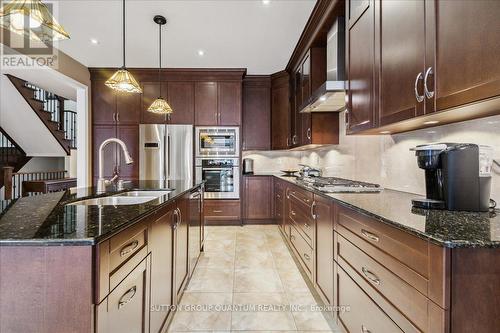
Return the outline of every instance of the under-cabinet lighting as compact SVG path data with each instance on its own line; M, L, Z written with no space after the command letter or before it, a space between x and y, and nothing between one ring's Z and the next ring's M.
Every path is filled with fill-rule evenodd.
M426 125L436 124L440 122L436 120L435 120L432 120L424 122L425 126Z
M380 134L389 134L392 132L388 131L381 131Z

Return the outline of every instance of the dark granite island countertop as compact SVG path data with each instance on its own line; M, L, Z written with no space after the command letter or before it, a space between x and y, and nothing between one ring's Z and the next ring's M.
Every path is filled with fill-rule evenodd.
M415 194L387 189L377 193L324 193L303 184L294 177L275 176L280 179L291 183L320 195L330 198L342 205L382 222L403 230L441 246L452 248L500 248L500 210L482 213L438 210L413 209L411 199L422 197Z
M95 188L81 188L29 197L20 198L3 204L0 213L0 246L13 245L91 245L96 244L108 238L140 220L144 217L186 193L200 186L201 184L192 185L190 181L140 181L127 184L126 190L118 190L110 185L106 193L97 194ZM164 190L170 188L171 192L156 199L142 204L112 206L76 205L65 205L75 201L112 195L131 190Z

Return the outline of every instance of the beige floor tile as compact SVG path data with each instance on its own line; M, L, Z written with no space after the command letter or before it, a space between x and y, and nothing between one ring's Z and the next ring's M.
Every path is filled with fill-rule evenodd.
M235 292L233 295L233 304L238 305L244 304L257 305L288 305L289 303L288 298L286 294L282 292Z
M318 304L310 292L305 292L301 293L297 292L288 292L287 296L293 311L292 311L296 325L298 330L310 330L314 331L321 330L330 330L331 328L329 322L325 316L321 311L321 308L317 306Z
M310 291L300 272L293 270L282 270L278 272L284 288L285 292L306 292Z
M233 286L234 270L232 269L211 268L205 267L198 267L195 271L193 276L190 281L187 287L187 291L214 292L233 292Z
M224 269L231 269L234 267L234 263L235 257L234 253L228 252L205 252L201 254L198 262L197 267L221 268Z
M234 312L232 315L232 324L231 322L232 331L247 330L259 331L266 330L295 330L295 325L293 317L290 312Z
M182 297L181 306L175 314L169 329L169 331L211 331L215 330L226 331L230 330L231 324L231 312L227 310L232 302L232 293L200 293L186 292Z
M275 269L273 257L270 252L264 250L260 251L256 251L252 249L242 249L236 251L235 264L236 269L246 268L257 269Z
M205 240L204 245L204 250L206 253L225 252L230 253L234 253L235 247L235 241L233 240L224 239L222 240Z
M267 251L267 243L265 238L238 238L237 236L236 241L236 248L237 250L246 249L251 249L255 251L259 251L263 249Z
M234 290L236 292L283 292L283 287L281 283L279 275L275 269L235 269Z

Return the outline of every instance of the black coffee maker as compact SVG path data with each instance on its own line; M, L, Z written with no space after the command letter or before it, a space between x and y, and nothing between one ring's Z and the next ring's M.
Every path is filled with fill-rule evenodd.
M429 209L444 209L458 211L465 211L484 212L489 210L490 206L492 151L492 147L473 144L451 143L438 143L432 144L420 145L412 149L417 157L418 166L425 171L426 193L426 199L413 199L412 203L414 207Z

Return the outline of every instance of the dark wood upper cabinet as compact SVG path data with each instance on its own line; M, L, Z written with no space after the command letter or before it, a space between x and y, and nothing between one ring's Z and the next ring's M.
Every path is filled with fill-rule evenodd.
M142 103L141 94L133 93L116 93L116 119L119 124L138 124L140 120Z
M242 96L242 81L237 81L235 82L218 82L218 125L223 126L237 126L241 124Z
M174 113L170 117L170 123L175 124L194 124L195 120L194 103L195 103L194 90L194 83L190 82L168 82L167 86L168 88L168 101Z
M146 124L160 124L165 123L165 115L158 114L146 111L149 107L160 95L160 82L146 82L142 84L143 91L142 96L141 119L141 123ZM163 98L167 98L167 87L166 83L161 83L161 95Z
M105 80L93 80L91 85L92 89L92 120L93 124L97 124L101 125L108 124L115 124L116 102L116 96L115 92L104 84Z
M380 79L380 88L379 125L381 126L412 118L424 113L425 98L424 94L425 48L425 1L391 1L383 0L376 3L381 7L377 12L381 15L376 21L376 39L380 41L376 58L380 57Z
M274 150L288 149L290 146L291 137L290 128L290 120L291 112L289 100L289 94L290 90L289 85L289 76L287 72L283 71L272 75L271 80L271 148Z
M346 5L346 15L347 19L346 36L347 51L346 60L346 67L348 72L347 89L348 102L346 114L347 128L348 133L354 133L377 126L376 125L375 113L376 109L376 84L377 78L374 58L375 54L375 0L359 1L350 0Z
M243 143L243 150L270 150L271 146L271 81L270 76L248 76L244 79L243 86L243 119L242 123Z
M204 125L211 125L216 126L218 123L218 113L217 104L218 90L216 82L195 82L195 125L199 126Z
M500 50L500 1L449 1L435 0L426 2L426 9L427 65L426 72L432 67L432 72L428 77L428 90L435 93L430 101L431 105L435 103L435 109L439 111L493 97L500 95L500 62L499 58Z
M244 176L244 197L243 218L247 220L269 220L270 223L273 218L273 181L272 177L266 176Z

